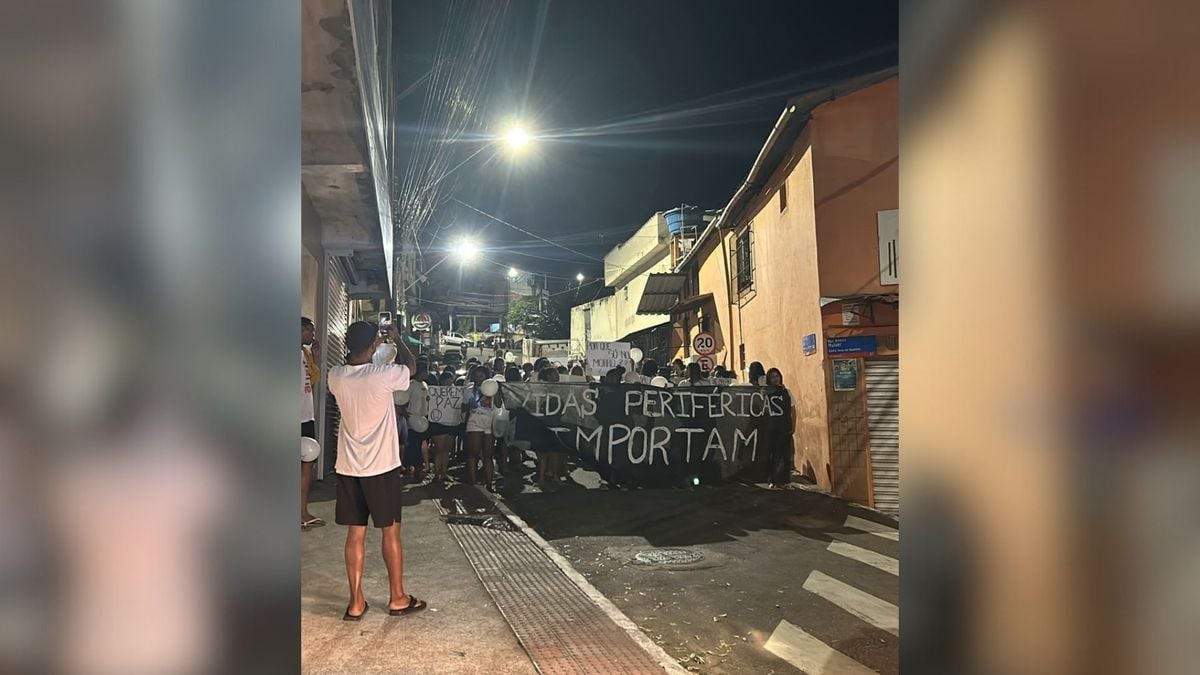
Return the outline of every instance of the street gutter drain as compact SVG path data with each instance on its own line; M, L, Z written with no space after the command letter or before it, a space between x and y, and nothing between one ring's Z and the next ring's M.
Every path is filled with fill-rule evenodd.
M669 548L665 549L656 549L639 552L633 558L633 563L652 565L683 565L695 563L701 561L704 556L699 552L680 549Z

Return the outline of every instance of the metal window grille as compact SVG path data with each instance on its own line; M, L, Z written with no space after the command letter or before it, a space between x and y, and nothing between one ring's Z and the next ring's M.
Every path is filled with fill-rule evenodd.
M753 289L754 277L753 237L752 228L748 227L737 236L734 253L735 257L735 262L737 293L743 293Z

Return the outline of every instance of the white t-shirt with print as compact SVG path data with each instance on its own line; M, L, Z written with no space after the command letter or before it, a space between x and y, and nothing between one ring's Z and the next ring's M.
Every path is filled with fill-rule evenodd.
M314 401L313 386L309 372L305 349L302 345L301 351L302 385L301 408L301 423L315 420Z
M365 477L383 474L400 466L398 434L393 392L408 389L410 382L409 369L404 365L385 364L339 365L328 372L328 386L337 402L341 418L338 437L337 473L349 476Z

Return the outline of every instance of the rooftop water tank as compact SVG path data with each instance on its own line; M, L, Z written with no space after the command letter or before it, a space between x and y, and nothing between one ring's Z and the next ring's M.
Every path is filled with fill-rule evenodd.
M704 217L705 213L700 207L684 205L664 213L670 235L677 236L681 234L685 228L700 230L705 224Z

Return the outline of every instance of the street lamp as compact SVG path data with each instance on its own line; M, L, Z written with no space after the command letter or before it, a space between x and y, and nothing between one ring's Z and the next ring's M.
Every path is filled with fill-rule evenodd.
M480 252L480 247L478 243L474 238L467 236L462 236L455 240L452 245L452 252L458 259L460 264L464 264L475 261L479 256Z
M508 271L508 278L514 280L519 276L519 271L515 268L510 268Z
M532 135L520 125L514 124L508 128L503 137L504 142L510 150L519 151L527 147L533 139Z
M577 273L576 278L577 282L582 283L585 277L582 273Z

